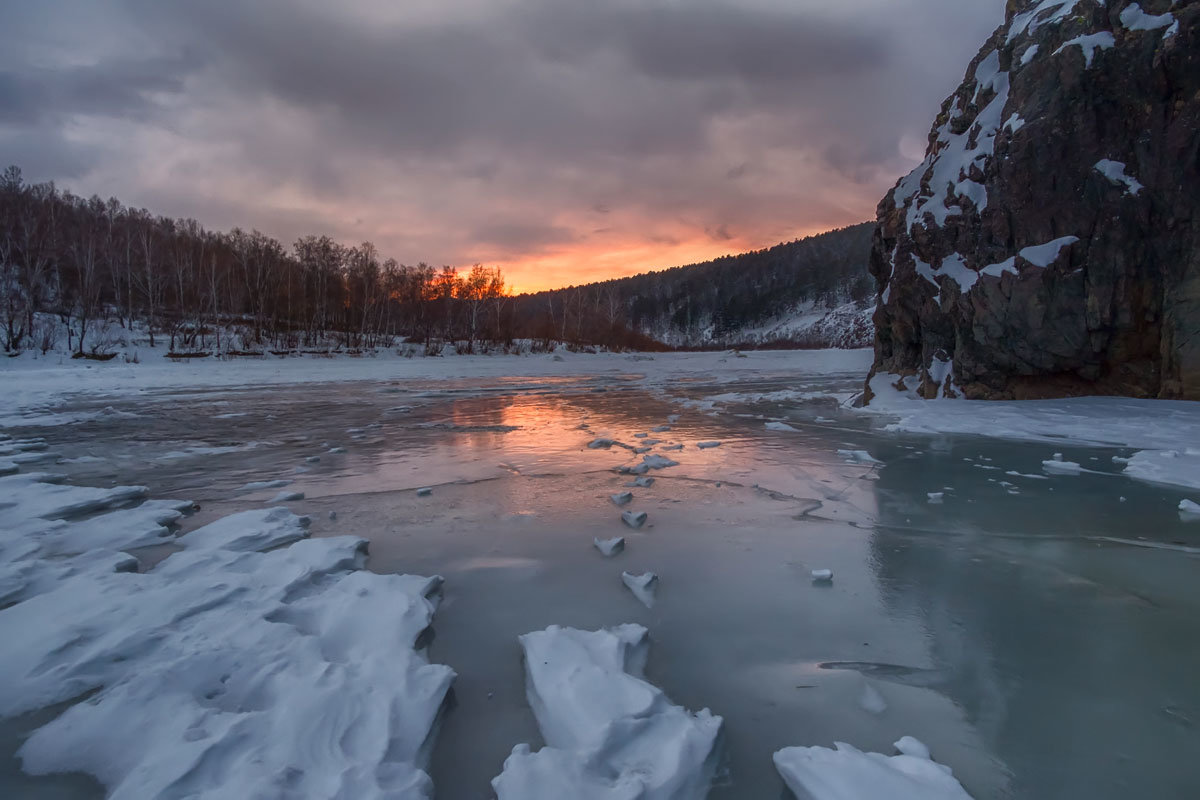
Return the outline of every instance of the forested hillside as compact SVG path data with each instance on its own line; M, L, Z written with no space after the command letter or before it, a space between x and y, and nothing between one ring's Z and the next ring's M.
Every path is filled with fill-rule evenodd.
M561 339L577 327L594 329L624 322L638 332L671 346L693 347L743 345L771 343L810 346L842 344L834 319L845 319L847 325L861 325L874 289L867 267L873 224L863 223L765 249L589 285L516 297L522 318L540 320L541 329L557 323ZM870 345L869 329L850 344L861 346Z

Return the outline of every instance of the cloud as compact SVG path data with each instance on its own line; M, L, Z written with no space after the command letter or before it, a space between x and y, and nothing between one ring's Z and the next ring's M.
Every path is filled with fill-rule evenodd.
M956 85L970 57L1004 11L999 0L797 2L793 0L603 0L413 0L400 4L370 0L331 5L317 0L183 3L51 0L21 11L0 38L0 142L36 178L71 178L77 192L110 194L166 214L196 214L206 225L259 227L287 241L302 233L326 231L353 242L368 238L403 262L502 263L518 286L544 285L551 261L556 281L606 268L625 273L779 240L870 217L881 193L912 163L911 141L922 141L940 99Z

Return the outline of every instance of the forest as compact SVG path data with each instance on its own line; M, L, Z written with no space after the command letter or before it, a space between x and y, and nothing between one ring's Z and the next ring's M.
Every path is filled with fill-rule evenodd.
M849 299L865 301L871 290L865 266L871 226L864 224L758 251L641 275L513 297L499 267L407 265L383 256L370 241L349 247L322 235L305 235L289 245L256 230L210 231L193 219L173 219L96 196L83 198L49 183L27 183L15 165L0 173L0 339L7 354L64 347L79 357L105 355L121 331L144 331L152 348L164 343L169 353L248 353L374 349L409 341L437 353L449 342L458 353L510 347L515 340L527 340L540 350L557 345L659 350L671 345L717 345L737 339L738 330L805 302L834 306Z

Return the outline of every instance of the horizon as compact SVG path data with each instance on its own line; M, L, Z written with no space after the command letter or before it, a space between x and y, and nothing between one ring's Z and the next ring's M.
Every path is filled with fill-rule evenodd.
M936 0L900 10L880 0L794 6L770 0L746 4L551 4L538 0L407 4L402 12L365 0L338 14L320 7L213 3L201 8L170 8L129 0L101 8L71 0L17 10L3 40L0 146L31 182L52 181L84 196L96 194L173 218L193 218L210 230L258 229L289 246L302 234L326 234L347 245L368 241L401 263L500 266L515 293L542 291L656 271L767 247L872 219L878 199L923 156L929 120L981 40L1004 16L1000 0ZM311 42L301 54L288 41ZM126 56L133 44L146 55Z

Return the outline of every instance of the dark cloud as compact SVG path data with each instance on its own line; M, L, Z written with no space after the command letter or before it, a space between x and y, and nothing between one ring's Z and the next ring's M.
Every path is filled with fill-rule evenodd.
M754 246L870 216L880 195L911 162L899 149L901 139L922 141L939 100L957 83L969 58L1003 11L1001 0L844 0L835 3L792 0L457 0L360 0L336 5L310 0L210 0L203 2L48 0L16 10L0 33L0 145L10 160L19 156L31 177L80 179L76 191L110 193L169 214L198 213L207 225L257 225L285 239L320 228L350 239L374 238L383 251L401 259L457 263L484 260L512 265L557 252L561 271L578 262L627 271L647 266L645 259L696 258L702 247Z

